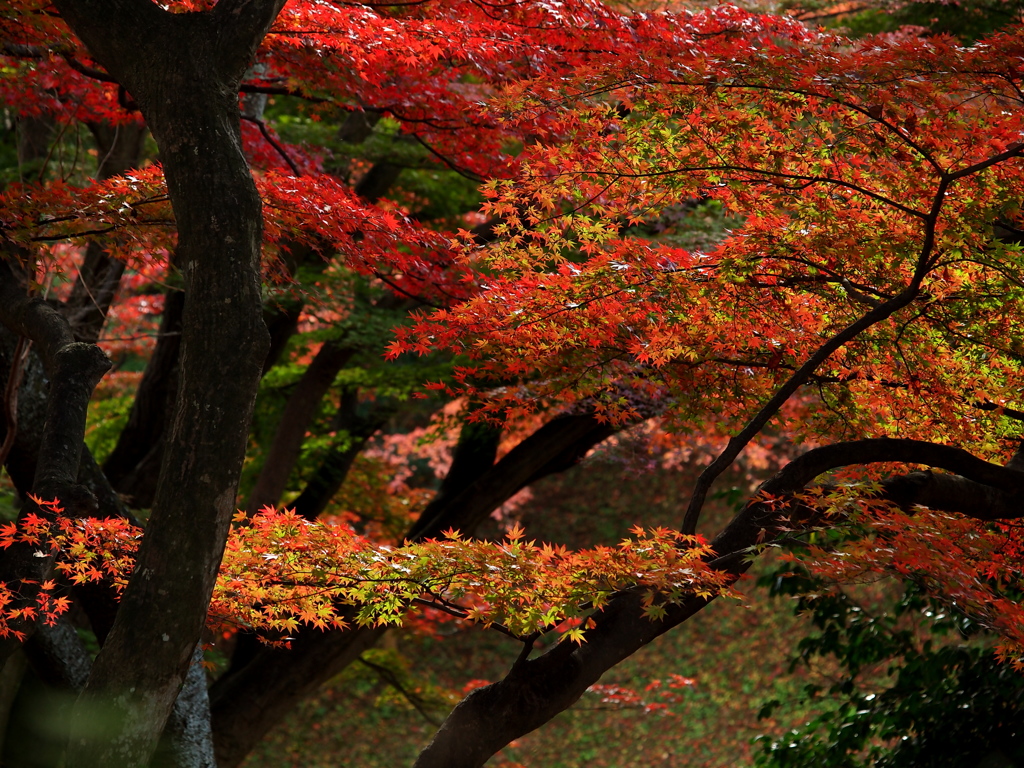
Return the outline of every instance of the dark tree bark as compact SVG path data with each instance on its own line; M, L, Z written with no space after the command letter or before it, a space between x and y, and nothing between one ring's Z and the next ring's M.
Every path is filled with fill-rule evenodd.
M3 325L0 329L0 378L6 392L16 366L21 365L21 377L17 387L10 390L15 399L13 412L14 418L10 424L6 418L0 424L0 430L10 449L5 459L4 466L20 496L24 498L31 492L45 420L48 383L41 361L33 349L20 364L15 360L25 347L19 348L19 340L25 341L20 335Z
M218 768L235 768L273 727L300 702L317 691L324 682L339 673L375 644L386 630L382 628L361 628L343 632L300 632L290 649L264 647L241 672L218 680L211 690L211 709Z
M56 124L52 117L40 116L42 117L23 117L18 120L17 127L17 152L19 167L19 176L22 181L31 181L40 176L45 169L46 158L50 157L50 148L56 134Z
M185 296L182 291L169 290L165 298L165 304L154 352L148 362L130 411L127 423L119 435L117 443L103 466L104 474L118 491L131 498L133 506L144 508L152 506L163 450L163 437L176 400L182 324Z
M185 687L175 703L171 718L163 734L162 765L178 768L206 768L213 765L213 748L205 674L200 666L192 666ZM38 624L24 647L36 677L55 689L74 695L84 689L91 667L91 660L74 629L63 621L52 627ZM7 470L22 496L31 491L45 424L47 389L43 366L34 353L29 358L18 400L21 417ZM123 517L135 522L88 451L83 446L78 477L81 498L95 498L97 515ZM103 644L116 613L118 599L107 584L87 584L75 588L73 594L84 609L99 642ZM0 383L8 373L15 340L6 328L0 328ZM66 745L66 731L64 740L54 733L49 752L57 755ZM11 675L15 672L14 662L25 657L19 655L11 658ZM1 714L0 723L7 723L7 714ZM58 718L53 725L67 722ZM33 557L33 566L40 561ZM0 423L0 438L4 428ZM9 676L5 665L4 676Z
M83 689L87 681L91 666L91 659L85 646L75 629L66 621L62 620L51 626L41 625L24 646L24 651L36 674L40 679L52 686L69 691L77 692Z
M87 407L95 386L110 367L110 362L102 351L94 345L75 341L68 322L56 309L40 299L28 295L26 277L12 266L15 251L10 247L4 258L0 259L0 321L7 329L31 341L43 364L43 369L49 382L43 426L38 438L38 458L32 469L31 491L43 500L60 499L68 515L92 514L96 508L96 499L87 489L77 483L80 457L84 438ZM27 544L17 544L7 549L0 564L0 577L9 584L22 580L21 600L32 601L37 585L47 577L53 557L37 557L36 548ZM17 647L17 641L11 636L0 643L0 657L5 661ZM52 518L47 509L30 502L21 509L21 517L31 512ZM24 485L31 463L14 468ZM28 634L34 629L31 623L24 621L16 628Z
M495 465L441 500L438 505L430 504L408 533L408 538L426 538L439 535L450 527L470 533L494 510L522 488L548 474L564 470L578 462L589 449L612 434L616 429L587 414L559 416L546 424L515 447Z
M203 664L203 653L201 647L196 646L184 684L175 702L170 716L164 729L157 749L151 761L150 768L217 768L211 725L210 708L206 674Z
M386 161L376 162L359 182L354 190L357 195L368 202L373 203L378 201L386 194L399 178L402 167Z
M11 444L12 449L5 465L9 476L23 499L31 492L42 442L48 396L48 383L39 357L33 352L28 356L17 398L17 408L19 415ZM135 524L139 524L124 504L94 460L87 447L83 446L79 463L77 483L81 497L95 503L97 515L103 517L121 517ZM112 623L117 605L116 597L109 585L87 584L75 588L75 595L86 611L92 627L101 645ZM0 387L6 386L18 337L0 323ZM6 424L0 421L0 440L6 439Z
M271 310L264 311L264 320L270 335L270 345L263 369L264 376L275 365L280 361L288 342L296 332L303 307L302 303L298 301L293 301Z
M168 436L150 522L116 618L75 711L68 766L145 766L149 761L187 673L201 630L232 514L251 412L268 342L262 316L260 285L261 203L241 149L237 85L284 0L223 0L208 12L172 14L145 0L56 0L57 9L96 59L138 103L159 148L178 231L177 263L183 276L186 298L182 326L181 374L174 420ZM90 719L101 712L111 728L101 732Z
M328 341L323 345L290 394L262 468L247 504L247 513L252 515L265 506L275 506L286 488L289 476L300 455L304 438L320 407L321 401L328 391L338 373L351 358L356 350L343 346L340 342Z
M8 328L33 342L49 379L49 396L33 484L34 493L45 498L60 498L80 495L75 487L84 435L86 410L94 388L102 376L110 367L110 362L100 349L94 345L75 341L67 322L59 312L41 299L29 295L19 275L8 260L0 260L0 321Z
M420 517L429 521L441 514L451 501L468 488L492 468L495 462L503 430L498 426L487 423L465 423L461 428L459 438L452 453L452 463L435 497L426 507ZM416 535L419 523L411 526L410 535Z

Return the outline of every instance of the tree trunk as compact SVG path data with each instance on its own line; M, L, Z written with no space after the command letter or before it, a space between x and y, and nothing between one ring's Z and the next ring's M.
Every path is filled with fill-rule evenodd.
M123 85L139 105L159 148L178 231L177 263L183 274L186 298L182 327L181 374L176 406L149 525L110 634L96 660L86 689L75 708L67 765L71 768L147 765L186 676L203 624L233 511L252 408L268 342L262 319L260 284L261 203L241 149L238 98L239 80L284 0L223 0L208 12L173 14L146 0L56 0L57 9L97 60Z

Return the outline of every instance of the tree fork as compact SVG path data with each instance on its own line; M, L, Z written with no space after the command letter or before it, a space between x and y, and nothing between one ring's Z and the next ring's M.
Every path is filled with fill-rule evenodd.
M43 499L60 499L69 515L89 514L95 510L96 499L87 489L77 483L89 400L95 387L112 364L95 344L76 342L66 319L54 308L38 297L30 296L22 278L7 259L0 259L0 321L10 330L33 342L49 381L45 415L32 482L32 492ZM9 549L4 558L2 575L5 581L27 580L24 586L25 599L30 599L29 584L37 584L46 577L52 564L52 557L37 558L34 546L18 545ZM0 659L6 660L19 642L12 636L0 643ZM48 516L46 511L29 502L21 509L20 518L32 512ZM27 623L20 629L30 633L32 625Z

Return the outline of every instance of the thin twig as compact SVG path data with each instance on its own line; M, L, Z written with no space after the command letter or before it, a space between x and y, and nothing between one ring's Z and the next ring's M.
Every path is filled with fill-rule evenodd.
M243 115L242 119L257 125L264 138L278 153L292 170L294 176L303 176L303 173L289 155L284 148L271 134L265 123L261 120L257 118Z
M401 694L427 722L436 727L440 726L441 722L426 711L424 700L404 687L394 671L386 667L371 662L360 656L357 661L373 671L385 682Z

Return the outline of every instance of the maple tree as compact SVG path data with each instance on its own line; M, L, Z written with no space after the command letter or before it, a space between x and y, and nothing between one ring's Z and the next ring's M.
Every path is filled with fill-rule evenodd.
M1012 27L971 46L909 31L855 41L785 18L723 6L701 11L634 11L587 0L490 5L460 0L384 6L262 0L151 4L146 0L24 0L0 15L0 98L17 123L16 171L1 194L0 319L5 390L3 461L24 506L0 536L4 656L24 649L78 698L71 721L66 765L236 765L287 709L357 657L417 605L478 622L523 641L507 677L467 693L419 757L418 766L475 766L569 706L618 662L725 594L759 550L851 524L863 527L848 547L811 549L814 568L836 580L893 570L960 604L1000 634L1005 659L1021 656L1019 463L1021 267L1022 34ZM535 480L571 466L614 433L654 425L665 447L710 451L677 532L637 528L634 540L571 552L527 541L515 527L499 543L474 540L478 527ZM805 444L709 542L696 535L711 484L742 456L779 437ZM697 203L734 221L722 241L689 249L673 241L671 218ZM198 644L206 625L239 628L229 669L207 690ZM100 466L83 444L93 405L132 403ZM102 647L92 661L62 616L75 602ZM430 483L415 481L410 446L421 436L434 440ZM111 373L107 351L122 363L146 361L143 374ZM553 630L563 641L534 655L536 638ZM75 162L85 146L98 163L90 177Z

